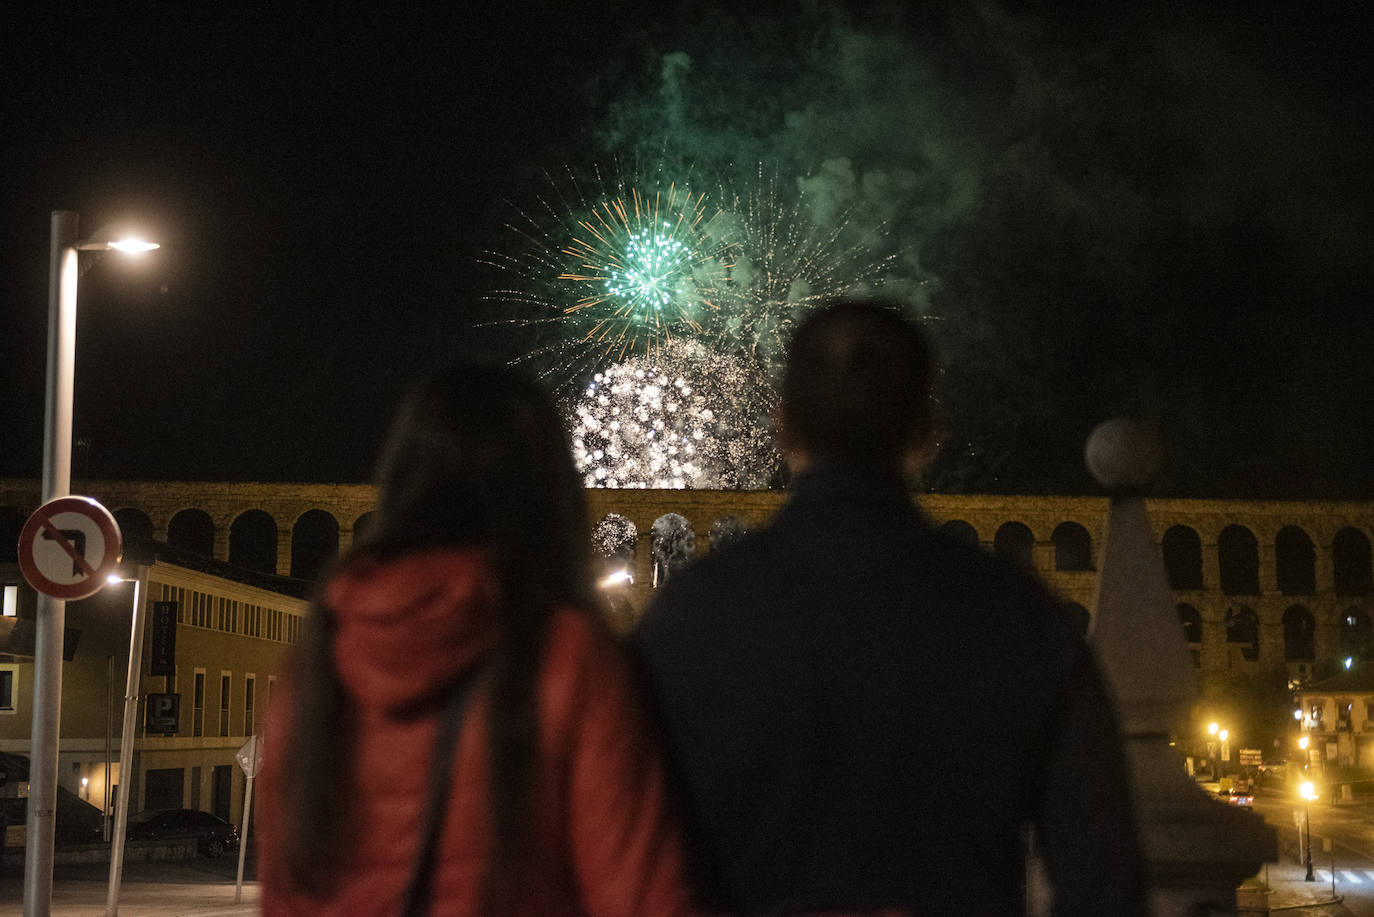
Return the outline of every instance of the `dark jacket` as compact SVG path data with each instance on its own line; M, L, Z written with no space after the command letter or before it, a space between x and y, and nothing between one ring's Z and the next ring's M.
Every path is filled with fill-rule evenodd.
M804 475L770 527L682 572L659 591L633 638L661 717L688 818L689 856L709 906L758 913L835 910L994 915L1024 913L1022 825L1034 823L1057 890L1059 915L1145 914L1141 860L1115 719L1096 666L1073 619L1036 579L988 554L940 536L899 486L833 469Z

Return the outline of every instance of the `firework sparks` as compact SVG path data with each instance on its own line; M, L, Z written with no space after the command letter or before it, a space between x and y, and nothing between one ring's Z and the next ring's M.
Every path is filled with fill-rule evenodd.
M554 373L589 361L600 363L638 353L650 354L676 335L699 335L706 316L716 308L702 264L721 260L718 242L701 233L707 213L706 195L690 191L680 184L624 183L586 199L574 178L571 196L557 189L534 212L518 211L520 219L510 227L524 243L520 255L491 251L481 260L515 276L518 287L495 291L494 298L537 311L531 322L556 325L560 339L538 350L540 360L564 349L572 354L566 362L548 367Z
M776 376L791 328L807 311L831 298L880 291L893 259L874 255L868 244L882 227L854 227L843 211L820 226L810 215L817 210L800 190L793 196L761 170L743 193L725 181L704 192L705 182L616 181L609 189L598 174L595 193L587 195L570 171L567 184L550 181L552 190L510 225L519 244L482 258L517 282L489 296L514 308L508 323L529 332L520 361L530 363L557 386L578 390L569 413L577 461L588 486L766 488L779 465L769 432L773 396L766 381Z
M489 297L515 307L511 322L544 333L521 357L560 382L587 377L597 369L640 353L653 358L661 345L680 337L690 337L721 353L752 361L763 375L774 375L792 326L806 311L827 299L881 289L893 260L875 255L866 243L882 227L854 228L843 211L819 226L805 194L785 195L782 183L760 171L743 192L723 182L709 190L689 190L685 182L617 181L608 189L598 175L596 192L586 196L571 172L567 183L550 182L552 190L510 225L519 243L507 251L488 251L482 260L516 280L515 286L494 291Z
M675 341L662 347L654 359L639 357L610 365L596 375L569 410L575 462L587 486L618 488L761 488L778 468L778 456L757 416L759 403L769 400L765 388L742 361L713 354L695 342Z
M705 265L716 268L715 299L718 308L700 337L711 340L718 349L754 361L766 376L775 376L794 325L809 311L834 298L872 293L883 286L894 259L874 255L866 239L882 227L866 233L851 225L848 212L841 212L824 226L811 219L811 204L803 194L789 202L780 191L776 177L769 178L760 170L756 180L743 192L723 185L716 194L716 210L702 231L712 251L729 253L719 264Z

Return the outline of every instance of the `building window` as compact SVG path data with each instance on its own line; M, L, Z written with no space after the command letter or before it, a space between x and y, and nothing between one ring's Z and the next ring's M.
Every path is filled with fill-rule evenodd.
M229 729L231 677L230 673L222 673L220 688L220 710L219 733L220 737L226 737L230 734Z
M254 706L255 702L255 675L247 674L245 680L244 711L244 735L251 736L255 734Z
M14 713L16 702L15 694L16 672L15 667L3 666L0 669L0 713Z
M205 686L206 676L204 670L197 670L194 674L192 736L203 736L205 695Z
M19 588L17 584L5 584L3 588L3 617L17 617L18 595Z

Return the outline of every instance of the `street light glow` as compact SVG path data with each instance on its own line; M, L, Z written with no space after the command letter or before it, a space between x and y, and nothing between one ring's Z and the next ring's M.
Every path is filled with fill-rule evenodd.
M1222 742L1226 742L1229 734L1228 730L1223 729L1218 732L1218 737Z
M626 570L621 570L613 573L603 579L598 584L600 588L607 588L611 586L626 582L633 582L633 576Z
M1209 734L1213 735L1217 735L1219 729L1219 725L1215 722L1209 723L1208 730Z
M134 237L108 242L108 248L128 255L137 255L160 248L159 244Z
M1315 784L1311 781L1305 781L1301 783L1299 791L1301 797L1309 802L1319 798L1315 790Z
M1298 743L1299 748L1304 751L1308 749L1310 742L1310 738L1307 736L1303 736L1299 738Z

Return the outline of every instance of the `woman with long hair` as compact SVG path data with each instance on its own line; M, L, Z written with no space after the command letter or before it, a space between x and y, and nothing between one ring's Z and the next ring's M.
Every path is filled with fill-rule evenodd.
M624 658L594 614L582 489L556 409L536 384L505 368L460 364L429 379L404 402L387 441L378 470L378 505L373 522L320 586L269 717L258 838L263 915L394 915L427 910L435 915L643 915L688 913L677 828L668 816L663 768ZM442 766L441 722L450 714L457 730L451 768ZM427 831L433 838L431 871L418 870ZM434 780L450 773L448 790Z

